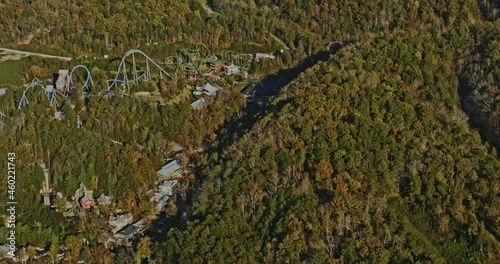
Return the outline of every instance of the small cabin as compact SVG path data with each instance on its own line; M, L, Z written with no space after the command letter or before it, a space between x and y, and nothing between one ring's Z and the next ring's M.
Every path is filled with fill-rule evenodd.
M158 172L157 170L157 175L161 181L161 179L163 179L167 178L173 175L173 174L181 169L181 165L178 160L173 160L164 165Z
M211 96L215 96L217 92L220 88L214 86L209 83L204 84L206 85L198 86L197 85L196 90L193 94L198 95L207 94L205 95Z
M177 180L167 180L169 181L164 181L163 184L160 185L159 188L160 193L164 195L172 195L173 191L173 187L177 184Z
M234 65L235 64L231 64L231 65L225 67L226 76L227 75L234 75L239 73L240 72L240 68L239 67Z
M66 91L68 90L69 82L68 78L69 70L59 70L58 73L57 78L55 82L56 89L60 91Z
M83 210L86 210L95 207L95 202L93 198L91 196L85 195L81 200L81 206Z
M261 60L262 59L275 59L275 56L271 54L260 53L256 53L255 55L255 59L257 62Z

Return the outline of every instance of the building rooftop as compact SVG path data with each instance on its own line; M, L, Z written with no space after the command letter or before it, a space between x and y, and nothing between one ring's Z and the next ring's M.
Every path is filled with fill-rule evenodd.
M116 236L127 237L132 237L136 232L138 228L132 225L130 225L116 234Z
M233 64L232 64L226 67L227 72L226 70L226 73L228 75L236 74L239 73L240 69L241 68Z
M141 228L144 226L145 220L143 217L142 219L141 219L133 224L135 226Z
M163 186L167 187L172 188L176 185L178 181L176 180L166 180L168 181L164 181L162 185Z
M164 203L169 202L167 201L171 198L170 197L165 195L166 196L162 196L159 201L159 202L163 202Z
M204 107L205 99L202 97L201 97L198 99L192 103L191 102L191 107L195 109L200 109Z
M158 189L162 195L172 195L173 189L173 188L177 182L178 181L172 180L168 181L164 181L162 185L158 186Z
M2 255L7 253L7 252L11 251L10 246L8 245L2 244L4 245L0 245L0 254L2 254Z
M166 202L171 198L167 195L165 195L160 193L156 193L151 197L150 202L155 202L159 203L162 202Z
M82 209L86 210L87 209L91 208L95 206L95 201L92 196L86 194L81 200L81 205Z
M150 202L158 202L162 196L160 193L154 193L154 195L150 198Z
M200 95L203 93L208 94L206 95L212 96L216 95L217 92L220 88L215 87L209 83L204 84L206 85L201 86L197 86L196 88L196 92L193 93L196 95Z
M170 198L169 196L165 195L162 196L161 194L157 193L155 195L157 198L155 200L157 203L155 207L156 210L159 211L163 210L165 207Z
M129 214L124 214L116 216L110 216L108 222L111 226L114 226L112 232L115 233L117 232L127 225L133 222L133 217L131 213L127 213Z
M171 176L172 174L180 169L181 169L181 165L178 160L173 160L164 165L158 172L157 170L157 175L162 178L165 178Z
M136 234L142 231L144 227L144 219L141 219L135 223L116 233L115 237L131 238Z
M112 200L111 202L111 197L109 196L104 195L104 193L102 193L97 200L97 202L101 205L107 205L111 204Z
M261 59L275 59L275 56L271 54L261 53L256 53L255 56L255 60L258 61Z
M132 213L126 213L128 214L123 214L115 216L110 216L108 222L109 224L113 226L117 226L121 224L122 223L130 224L132 222L133 218L133 217Z
M66 90L68 85L67 74L68 76L69 71L67 70L59 70L57 79L55 83L56 88L59 90Z
M69 72L69 70L60 70L58 71L59 75L67 75Z
M54 91L53 90L54 86L52 85L47 85L45 88L46 92L50 93Z

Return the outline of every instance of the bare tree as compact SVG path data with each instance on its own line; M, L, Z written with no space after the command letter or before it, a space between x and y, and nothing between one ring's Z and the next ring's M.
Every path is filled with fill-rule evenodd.
M323 246L324 246L326 251L328 252L331 257L333 257L335 248L336 247L335 242L334 236L332 231L328 228L327 228L323 235Z
M243 216L245 216L245 209L247 201L247 199L245 195L243 194L241 194L237 196L236 200L237 202L240 206L240 208L242 212Z

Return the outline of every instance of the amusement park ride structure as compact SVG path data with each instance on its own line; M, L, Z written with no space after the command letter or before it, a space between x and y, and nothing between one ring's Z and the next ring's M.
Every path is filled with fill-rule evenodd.
M198 43L195 47L195 49L180 49L177 56L171 56L166 58L164 64L170 69L183 72L186 76L196 76L217 75L221 73L221 68L224 68L230 65L236 65L242 71L247 71L255 56L251 54L243 54L235 53L230 51L213 54L210 51L204 44Z
M130 83L138 84L141 79L152 81L153 72L157 79L161 80L165 77L171 79L174 83L178 81L156 62L143 52L137 49L133 49L126 52L119 62L115 77L107 80L107 89L103 90L99 92L93 91L96 86L93 80L91 72L85 65L77 65L70 70L69 74L65 74L61 81L63 85L43 85L36 77L24 90L18 104L18 110L29 103L28 96L28 92L33 89L42 90L45 95L48 99L50 105L58 106L58 97L65 99L72 99L71 96L76 91L86 98L95 95L102 95L106 97L111 96L114 89L122 96L130 96ZM246 72L254 59L253 54L240 54L232 52L224 52L213 55L210 51L204 44L200 43L193 49L180 49L177 56L167 57L164 62L165 67L173 71L179 71L190 77L206 76L211 77L224 73L230 75L237 73ZM76 73L82 70L86 73L84 80L77 82ZM142 59L136 60L137 55ZM1 117L6 115L0 112ZM255 57L257 59L259 52Z
M126 52L119 64L115 78L108 80L109 87L106 92L110 92L114 87L118 86L118 84L123 84L127 89L122 88L118 88L121 93L128 94L130 93L130 88L129 90L128 84L132 82L138 84L138 80L144 77L150 81L151 79L150 63L158 69L159 73L160 79L162 79L164 75L172 80L177 81L174 77L168 73L152 59L143 52L139 50L135 49ZM136 53L145 57L146 70L138 70L135 58ZM132 72L127 72L126 65L126 60L128 56L132 56ZM122 76L119 75L122 73ZM131 78L128 76L131 75Z
M175 82L176 80L172 75L168 73L152 59L143 52L135 49L127 51L120 62L114 78L107 80L108 84L108 88L105 90L98 93L107 96L111 93L113 89L117 89L120 94L125 95L129 95L130 91L129 87L129 83L133 83L138 84L138 82L142 77L152 81L152 73L150 65L158 70L160 80L165 76L169 78ZM94 84L90 70L84 65L76 65L69 73L64 81L64 88L60 90L52 85L48 85L44 86L37 78L33 79L32 83L27 86L24 91L18 105L18 109L29 103L28 96L29 91L36 88L42 89L44 93L47 97L51 105L58 105L57 96L62 97L64 99L70 99L70 91L75 90L80 91L83 97L89 97L93 95L91 88L94 87ZM75 73L78 69L82 69L85 71L86 75L85 79L79 87L75 80ZM145 58L144 63L146 65L146 69L142 70L137 67L136 55L141 55ZM127 70L126 63L127 58L131 56L132 58L132 65L131 69Z

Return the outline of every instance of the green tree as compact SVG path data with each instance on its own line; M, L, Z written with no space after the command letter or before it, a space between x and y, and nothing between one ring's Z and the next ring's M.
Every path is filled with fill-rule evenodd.
M67 237L65 241L65 245L68 249L67 256L69 260L73 262L78 260L82 247L82 242L81 238L71 235Z
M150 257L152 253L151 248L152 245L150 237L144 236L146 237L142 237L137 245L136 256L136 261L137 263L141 263L142 259Z

